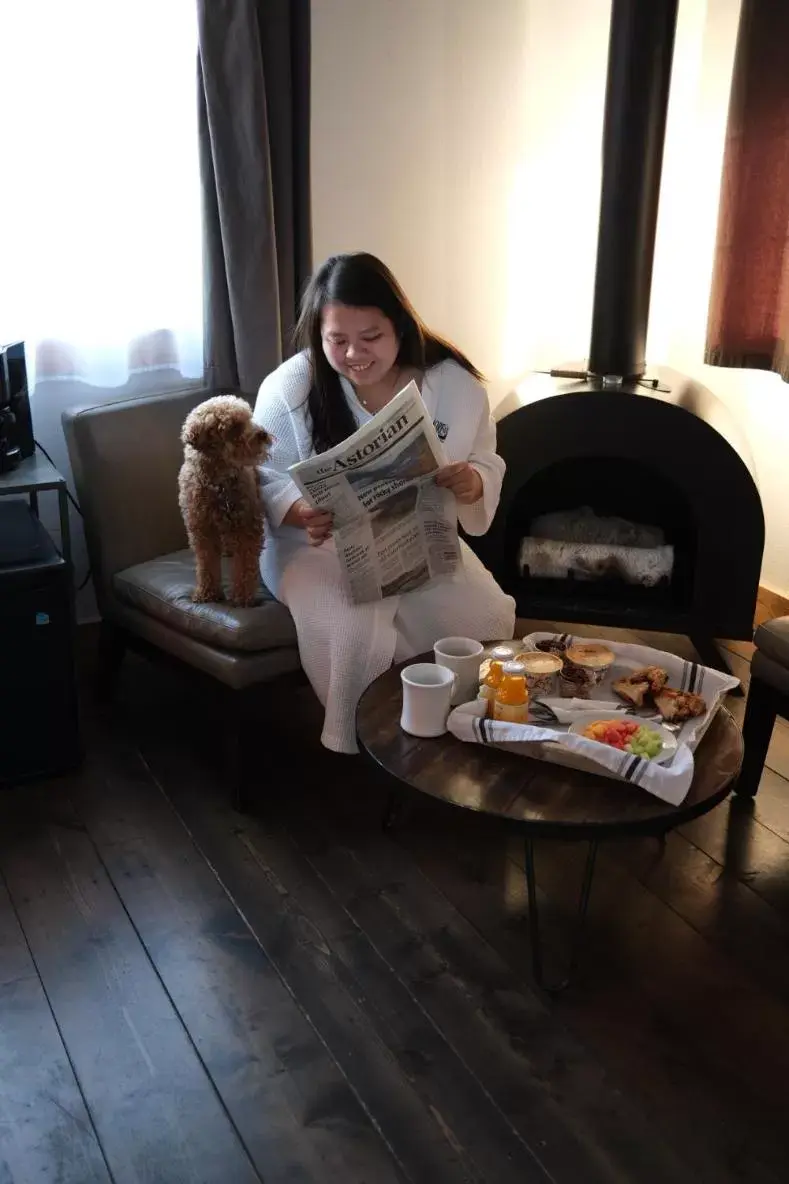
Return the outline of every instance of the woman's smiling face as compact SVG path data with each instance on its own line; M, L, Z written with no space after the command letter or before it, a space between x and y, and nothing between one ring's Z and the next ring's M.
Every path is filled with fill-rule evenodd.
M373 385L382 381L396 363L400 345L393 324L378 308L358 308L336 303L328 303L323 310L321 329L324 354L334 370L351 381L357 387Z

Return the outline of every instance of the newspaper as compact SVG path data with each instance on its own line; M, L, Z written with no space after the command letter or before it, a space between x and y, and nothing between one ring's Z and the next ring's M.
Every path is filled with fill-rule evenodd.
M354 603L365 603L414 590L435 577L455 573L460 562L455 496L434 484L435 472L446 463L445 455L416 383L412 381L366 424L338 446L289 467L289 472L310 506L333 513L335 543L349 596Z

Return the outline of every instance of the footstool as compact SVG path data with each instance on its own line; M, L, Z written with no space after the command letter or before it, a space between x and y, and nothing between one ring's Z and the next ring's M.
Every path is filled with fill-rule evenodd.
M760 625L754 636L756 651L751 662L751 676L743 732L745 749L743 767L735 790L738 795L752 798L758 790L776 717L789 718L789 615Z

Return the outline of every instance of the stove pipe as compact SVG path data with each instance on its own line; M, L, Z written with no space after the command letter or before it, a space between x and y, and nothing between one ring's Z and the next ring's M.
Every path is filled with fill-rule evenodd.
M598 376L619 376L624 379L641 377L645 370L645 351L662 161L678 0L613 0L611 19L603 137L603 168L589 373Z

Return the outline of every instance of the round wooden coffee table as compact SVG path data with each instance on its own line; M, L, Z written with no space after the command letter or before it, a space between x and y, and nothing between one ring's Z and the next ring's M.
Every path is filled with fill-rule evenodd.
M557 991L567 986L575 962L588 906L598 845L602 840L633 835L663 836L671 829L714 808L728 795L740 770L744 750L740 730L728 710L721 707L695 753L695 776L685 800L678 806L670 805L634 785L522 757L491 747L461 742L449 733L435 739L419 739L402 732L399 722L402 701L400 671L411 662L432 661L432 652L394 666L374 681L362 696L356 713L359 748L398 783L393 795L409 787L454 807L495 817L521 832L524 839L532 959L535 981L546 990ZM534 866L534 840L541 838L587 841L589 845L570 957L569 974L560 982L548 985L544 978Z

